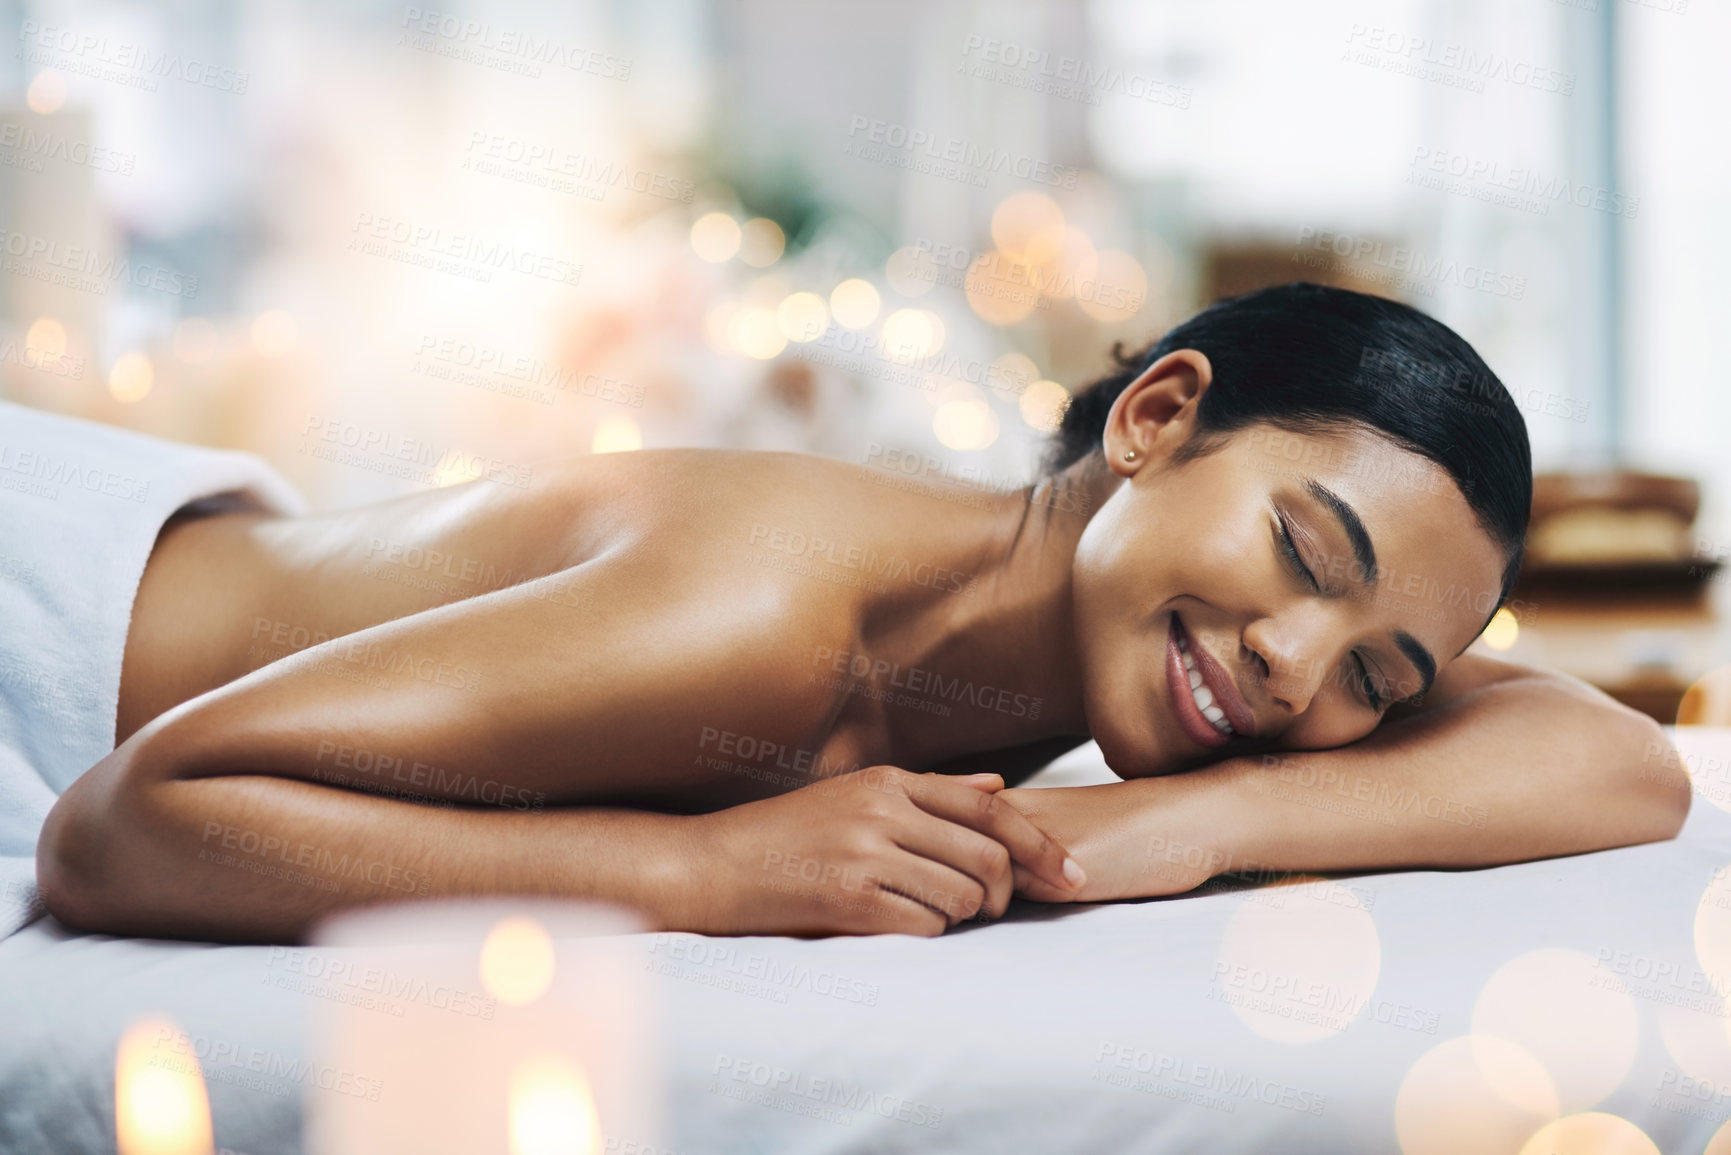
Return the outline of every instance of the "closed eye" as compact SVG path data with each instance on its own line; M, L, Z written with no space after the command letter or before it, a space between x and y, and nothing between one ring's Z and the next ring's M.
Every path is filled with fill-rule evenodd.
M1320 592L1321 586L1314 574L1305 563L1295 544L1284 516L1276 511L1276 544L1283 556L1288 568L1303 580L1312 591Z
M1357 680L1360 691L1370 708L1379 711L1387 704L1382 695L1377 691L1375 683L1362 657L1356 653L1352 656L1358 672Z

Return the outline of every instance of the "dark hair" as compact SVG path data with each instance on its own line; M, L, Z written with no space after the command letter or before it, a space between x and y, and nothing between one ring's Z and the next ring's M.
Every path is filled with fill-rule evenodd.
M1052 470L1062 469L1100 449L1107 415L1124 388L1161 356L1189 347L1208 356L1214 376L1198 407L1198 437L1180 452L1181 459L1199 456L1217 447L1224 434L1258 423L1311 434L1355 421L1444 468L1463 493L1482 527L1508 555L1498 605L1506 600L1520 566L1532 498L1531 456L1524 418L1506 388L1465 340L1440 322L1404 304L1376 296L1310 283L1297 283L1260 290L1214 304L1173 329L1143 351L1127 356L1121 343L1112 350L1119 370L1078 391L1064 415L1047 462Z

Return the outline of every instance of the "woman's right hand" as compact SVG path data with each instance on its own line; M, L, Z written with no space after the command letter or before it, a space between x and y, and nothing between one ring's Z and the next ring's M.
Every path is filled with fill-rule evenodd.
M958 777L876 766L821 781L785 794L696 817L695 905L683 928L714 934L776 934L809 935L895 933L935 936L964 919L1000 917L1012 896L1016 865L1065 893L1077 893L1085 880L1065 849L999 795L1005 783L996 773Z

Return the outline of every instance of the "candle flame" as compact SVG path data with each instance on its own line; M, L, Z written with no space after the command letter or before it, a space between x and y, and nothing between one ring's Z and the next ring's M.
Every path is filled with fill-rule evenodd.
M116 1134L118 1155L211 1155L214 1146L208 1096L196 1056L186 1034L166 1018L152 1018L135 1023L120 1040L116 1061Z
M509 1118L511 1155L596 1155L602 1150L603 1140L589 1083L580 1068L564 1058L548 1055L531 1059L516 1070L510 1085Z

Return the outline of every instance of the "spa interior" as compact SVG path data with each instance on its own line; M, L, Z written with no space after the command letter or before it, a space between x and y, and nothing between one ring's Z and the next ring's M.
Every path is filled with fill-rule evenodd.
M549 457L715 446L816 454L876 470L886 485L1014 489L1032 480L1071 393L1206 304L1261 287L1306 279L1384 295L1435 315L1469 340L1516 398L1530 437L1537 483L1525 562L1513 595L1474 646L1574 675L1668 726L1731 727L1731 149L1725 148L1731 7L1714 0L437 0L0 0L12 47L0 65L0 399L169 439L260 454L321 511L482 479L515 483ZM609 989L609 999L553 1001L503 1035L456 1013L406 1020L384 1075L360 1058L393 1020L349 1007L335 1058L354 1095L308 1090L307 1150L459 1150L367 1097L413 1085L421 1103L467 1100L462 1076L565 1029L585 1037L582 1081L555 1057L512 1082L512 1152L601 1150L594 1104L656 1132L636 1020L642 964L590 952L549 980L552 938L616 932L603 916L552 909L518 926L453 914L441 934L488 936L482 978L503 1014L547 989ZM801 1120L798 1133L730 1123L712 1148L696 1121L606 1151L927 1150L923 1118L966 1151L1016 1147L957 1099L878 1107L872 1131ZM151 1066L185 1023L168 1008L104 1051L124 1088L160 1079L174 1111L217 1107L219 1133L162 1131L120 1102L119 1151L242 1151L219 1132L240 1091L192 1027L193 1065ZM753 1055L726 1052L677 1093L744 1114ZM894 1027L797 990L833 1038ZM313 988L319 956L261 956L262 983ZM384 974L421 931L407 922L367 929ZM498 1107L475 1107L470 1151L497 1150ZM1250 1151L1270 1132L1196 1108ZM268 1130L246 1152L299 1150L300 1133ZM1707 1067L1655 1066L1665 1095ZM1560 1110L1596 1099L1558 1075ZM704 965L658 944L648 967ZM1392 1150L1395 1133L1363 1124L1367 1150ZM1470 408L1482 382L1438 379ZM1361 1122L1333 1098L1326 1117L1356 1134ZM452 947L449 986L478 985ZM1405 1129L1406 1155L1439 1148ZM751 1114L793 1128L791 1109Z

